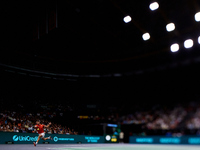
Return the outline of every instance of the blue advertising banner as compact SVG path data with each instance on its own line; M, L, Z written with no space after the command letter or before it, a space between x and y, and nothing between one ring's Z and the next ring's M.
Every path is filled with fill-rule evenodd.
M138 144L191 144L200 145L200 137L196 136L189 136L173 137L156 136L130 136L129 139L129 143Z
M80 135L72 135L54 134L46 134L45 137L51 136L53 140L47 140L44 142L48 142L50 144L68 144L85 143L105 143L105 137L103 136L98 136ZM31 144L36 141L37 141L38 135L39 134L29 133L22 133L4 132L0 132L0 144L12 143L15 144ZM40 140L39 143L43 143L44 141L42 140Z

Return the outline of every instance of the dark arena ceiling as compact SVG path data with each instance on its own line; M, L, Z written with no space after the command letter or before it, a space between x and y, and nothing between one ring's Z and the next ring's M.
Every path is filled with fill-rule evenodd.
M200 1L196 0L157 0L159 7L157 10L151 11L149 5L156 1L146 0L68 0L62 1L56 0L52 1L46 0L41 1L37 0L33 1L7 1L2 2L1 29L1 40L0 63L2 70L18 73L22 75L32 74L34 77L67 78L72 81L78 77L91 77L95 78L104 77L113 77L130 76L147 72L153 72L157 71L190 66L195 64L194 70L200 66L196 65L200 62L200 46L198 42L198 36L200 36L200 22L195 21L195 14L200 11ZM194 43L193 47L188 49L184 47L184 41L188 39L192 39ZM167 33L166 25L171 22L175 24L175 30ZM170 50L170 46L175 43L179 44L179 51L174 53ZM142 37L145 32L150 34L150 39L145 42ZM127 24L123 20L125 16L129 16L133 19Z

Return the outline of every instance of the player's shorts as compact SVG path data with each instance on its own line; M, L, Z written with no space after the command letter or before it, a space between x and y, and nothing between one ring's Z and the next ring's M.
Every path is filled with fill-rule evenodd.
M42 135L42 139L43 138L45 137L45 133L42 133L38 135Z

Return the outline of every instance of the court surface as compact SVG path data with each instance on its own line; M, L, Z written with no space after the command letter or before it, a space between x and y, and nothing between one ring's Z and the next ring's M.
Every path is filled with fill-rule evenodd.
M34 146L29 144L30 145L0 145L0 150L199 150L200 148L200 146L196 146L180 145L143 145L125 144L78 144L70 145L72 144L65 145L47 144L40 144L35 147Z

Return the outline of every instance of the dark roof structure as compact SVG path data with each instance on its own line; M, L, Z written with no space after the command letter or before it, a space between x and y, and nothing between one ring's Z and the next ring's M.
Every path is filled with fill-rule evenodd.
M197 64L200 60L200 56L198 39L200 27L200 23L195 21L194 15L200 11L200 2L196 0L157 0L159 7L156 11L151 11L149 5L156 1L146 0L88 0L84 1L80 0L72 0L60 1L56 0L46 1L37 1L4 1L2 11L2 36L0 56L0 64L4 70L18 72L22 74L32 74L36 76L55 78L62 78L67 77L68 79L80 77L96 78L101 77L116 77L137 75L146 72L154 72L157 70L164 70L172 68L187 66L193 64ZM193 39L194 43L193 47L189 49L184 48L184 41L188 39ZM175 53L170 52L170 46L175 43L178 43L180 47L179 51ZM175 30L171 32L166 32L166 25L172 22L175 24ZM151 38L145 42L142 38L143 33L149 33ZM127 23L123 20L126 15L132 18L131 22Z

